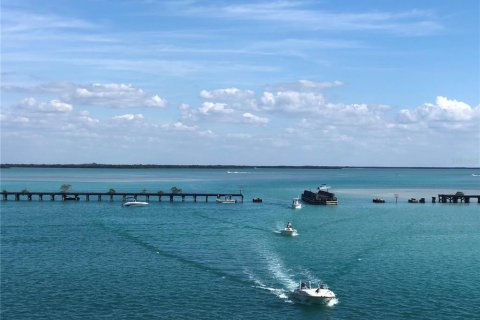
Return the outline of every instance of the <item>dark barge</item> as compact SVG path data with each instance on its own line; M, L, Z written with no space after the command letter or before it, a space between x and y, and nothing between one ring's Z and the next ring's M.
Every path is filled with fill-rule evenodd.
M310 204L319 205L337 205L338 203L337 199L335 196L335 194L327 191L325 191L320 188L318 188L318 192L313 192L308 190L304 190L303 194L301 196L302 201Z

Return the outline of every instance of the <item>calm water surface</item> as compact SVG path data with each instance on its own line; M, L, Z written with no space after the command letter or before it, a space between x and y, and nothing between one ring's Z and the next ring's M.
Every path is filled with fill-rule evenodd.
M146 208L122 208L120 201L63 202L59 201L1 202L1 319L181 319L186 318L211 319L477 319L480 308L480 204L431 204L431 197L444 192L480 193L480 177L471 176L480 170L343 169L339 170L235 169L230 170L198 169L140 170L110 169L1 169L1 188L10 191L57 191L64 182L72 185L72 191L133 191L168 192L173 185L187 192L245 192L245 203L219 205L213 202L158 202L154 198ZM290 295L301 280L324 281L337 295L339 300L329 306L311 306L298 303ZM331 186L339 199L339 206L305 206L298 211L288 208L292 198L300 195L304 189L314 189L323 182ZM300 235L290 238L280 236L279 231L290 220ZM408 197L426 197L427 204L407 204ZM372 204L371 199L377 195L386 199L386 204ZM258 196L264 199L263 203L252 203L251 199ZM394 193L400 194L396 204Z

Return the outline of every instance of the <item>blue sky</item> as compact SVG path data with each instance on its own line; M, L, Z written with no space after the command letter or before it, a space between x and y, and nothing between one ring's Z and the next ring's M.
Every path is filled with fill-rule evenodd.
M472 0L392 1L152 1L18 1L2 0L1 5L1 163L128 163L189 164L413 166L480 166L480 48L480 2Z

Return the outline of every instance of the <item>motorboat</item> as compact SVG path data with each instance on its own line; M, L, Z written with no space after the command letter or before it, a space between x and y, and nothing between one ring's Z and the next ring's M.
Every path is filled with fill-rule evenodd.
M292 224L289 222L285 228L281 230L281 234L287 236L292 236L296 234L297 232L297 230L293 228Z
M252 202L256 203L260 203L263 202L262 198L256 197L258 198L254 198L253 197Z
M371 201L374 203L385 203L385 200L381 198L377 198L379 197L375 198Z
M127 198L125 202L121 205L124 207L141 207L146 206L150 203L142 201L136 201L138 200L132 197L133 198Z
M314 288L311 288L310 284L306 282L301 282L298 288L294 290L293 294L295 298L303 302L312 303L327 303L336 298L336 296L334 292L328 289L327 285L321 284Z
M292 205L290 206L294 209L298 209L302 208L302 205L300 201L300 198L295 198L292 201Z
M218 197L216 199L217 204L218 203L222 203L227 204L231 203L235 203L238 201L235 199L233 199L229 197L222 198Z

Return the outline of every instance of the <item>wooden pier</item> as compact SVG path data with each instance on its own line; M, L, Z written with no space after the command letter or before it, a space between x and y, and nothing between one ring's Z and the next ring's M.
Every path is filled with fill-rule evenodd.
M34 198L40 201L46 200L53 201L59 200L64 201L78 201L82 199L88 201L95 199L98 201L102 201L106 199L113 201L120 199L124 201L128 198L133 198L137 200L144 200L148 202L152 199L162 203L162 199L166 199L170 202L174 202L175 198L184 203L188 199L192 199L193 203L200 199L204 199L206 203L209 202L209 198L218 198L239 199L242 203L244 197L242 193L169 193L117 192L113 193L107 192L1 192L3 201L13 200L18 201L23 200L32 201Z
M438 202L441 203L470 203L472 198L473 199L477 199L477 203L480 203L480 195L467 195L449 194L451 195L445 194L439 194L438 197ZM432 200L433 202L433 197Z

